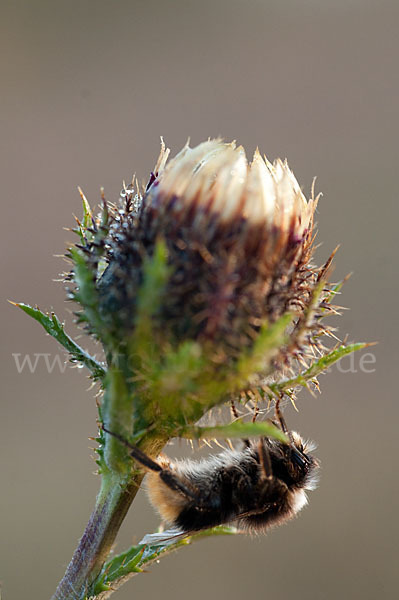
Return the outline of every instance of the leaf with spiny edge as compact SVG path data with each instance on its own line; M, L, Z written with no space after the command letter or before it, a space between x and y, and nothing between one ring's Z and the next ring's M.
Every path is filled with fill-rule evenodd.
M72 291L72 295L74 299L82 308L82 312L77 314L78 322L87 322L92 330L103 343L108 351L113 347L113 341L110 335L104 326L98 307L98 292L95 282L95 275L89 261L87 261L83 252L77 248L70 248L70 254L74 265L73 269L74 275L74 279L77 289Z
M88 368L91 373L93 378L101 380L105 377L106 372L105 368L86 352L69 336L65 333L64 326L59 320L57 316L52 312L51 315L43 313L39 308L35 308L29 305L22 303L18 303L10 302L15 306L19 308L42 325L46 332L59 342L67 351L71 356L72 362L77 362Z
M310 367L301 373L289 379L284 380L279 383L268 384L268 386L274 394L279 395L287 390L300 386L305 387L311 382L319 375L324 372L335 363L344 357L354 352L368 347L374 345L374 343L355 343L348 345L341 345L312 363Z
M102 592L106 598L108 591L117 589L130 578L139 573L143 572L143 568L150 565L161 557L170 553L183 546L189 545L193 542L203 538L224 535L235 535L241 532L234 527L224 526L219 526L190 535L183 534L175 530L165 531L160 534L153 534L145 536L141 542L120 555L114 557L105 564L101 572L96 579L91 585L87 597L95 597L99 600L102 598Z

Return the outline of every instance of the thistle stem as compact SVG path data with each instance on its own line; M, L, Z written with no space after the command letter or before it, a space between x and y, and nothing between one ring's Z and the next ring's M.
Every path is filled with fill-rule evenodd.
M137 474L127 483L116 476L104 478L100 492L96 501L96 505L64 576L60 582L51 600L83 600L86 596L89 586L98 575L110 552L120 527L139 488L143 474Z
M102 441L99 462L102 482L94 510L63 578L51 600L83 600L88 597L91 585L100 572L110 552L124 518L139 489L144 473L133 468L133 462L125 447L112 436L107 435ZM101 412L101 420L109 425L113 431L119 431L123 422L128 432L134 430L134 393L133 386L128 384L130 373L125 373L117 368L110 366L105 379L105 388ZM143 450L154 457L158 454L168 439L160 435L156 438L147 436L140 444Z

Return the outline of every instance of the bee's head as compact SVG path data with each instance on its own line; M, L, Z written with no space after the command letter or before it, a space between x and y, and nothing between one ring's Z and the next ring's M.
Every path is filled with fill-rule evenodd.
M311 453L315 448L314 444L304 441L298 433L292 431L291 438L291 444L287 448L287 468L294 482L301 484L310 482L314 477L314 470L319 467L319 463Z
M314 471L319 465L316 459L309 453L314 449L314 445L304 441L298 433L294 432L290 432L291 443L285 444L278 442L275 447L278 452L277 464L273 464L273 470L276 471L276 475L286 482L288 485L297 485L303 488L313 477Z

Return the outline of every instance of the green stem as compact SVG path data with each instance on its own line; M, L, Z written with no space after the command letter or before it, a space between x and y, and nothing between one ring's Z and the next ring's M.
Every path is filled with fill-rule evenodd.
M87 589L100 572L110 552L120 527L139 488L143 474L139 474L126 485L117 477L105 477L93 512L82 537L63 578L51 600L81 600L85 598Z
M51 600L85 600L87 591L100 572L111 550L120 527L138 491L145 473L136 470L127 474L113 470L104 472L101 487L94 510L91 516L81 539L62 580ZM141 449L155 457L163 448L167 440L166 438L151 438L141 444Z
M85 600L90 586L99 574L111 550L117 534L131 504L140 486L144 473L134 468L134 464L126 448L112 436L99 435L102 446L98 451L100 457L98 462L102 479L101 487L93 513L63 578L51 600ZM100 408L100 419L113 431L135 432L134 413L134 386L128 383L130 376L125 362L121 359L119 367L110 366L104 381L105 390L102 404ZM156 456L166 443L167 437L160 435L155 438L148 435L140 444L140 448L151 456Z

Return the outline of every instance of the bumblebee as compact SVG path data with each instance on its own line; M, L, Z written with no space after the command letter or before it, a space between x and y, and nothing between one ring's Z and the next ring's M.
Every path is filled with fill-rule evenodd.
M108 430L103 426L104 431L114 436L130 449L130 456L148 471L147 490L151 502L165 522L182 532L187 534L223 524L234 523L239 528L252 533L263 533L271 526L281 524L294 517L307 503L306 491L314 489L316 481L315 474L319 464L309 452L314 448L308 443L304 442L299 434L288 431L280 411L276 409L279 425L289 438L289 443L283 443L273 438L263 437L255 441L244 440L242 449L227 450L200 461L188 460L172 461L163 455L155 461L119 435Z

